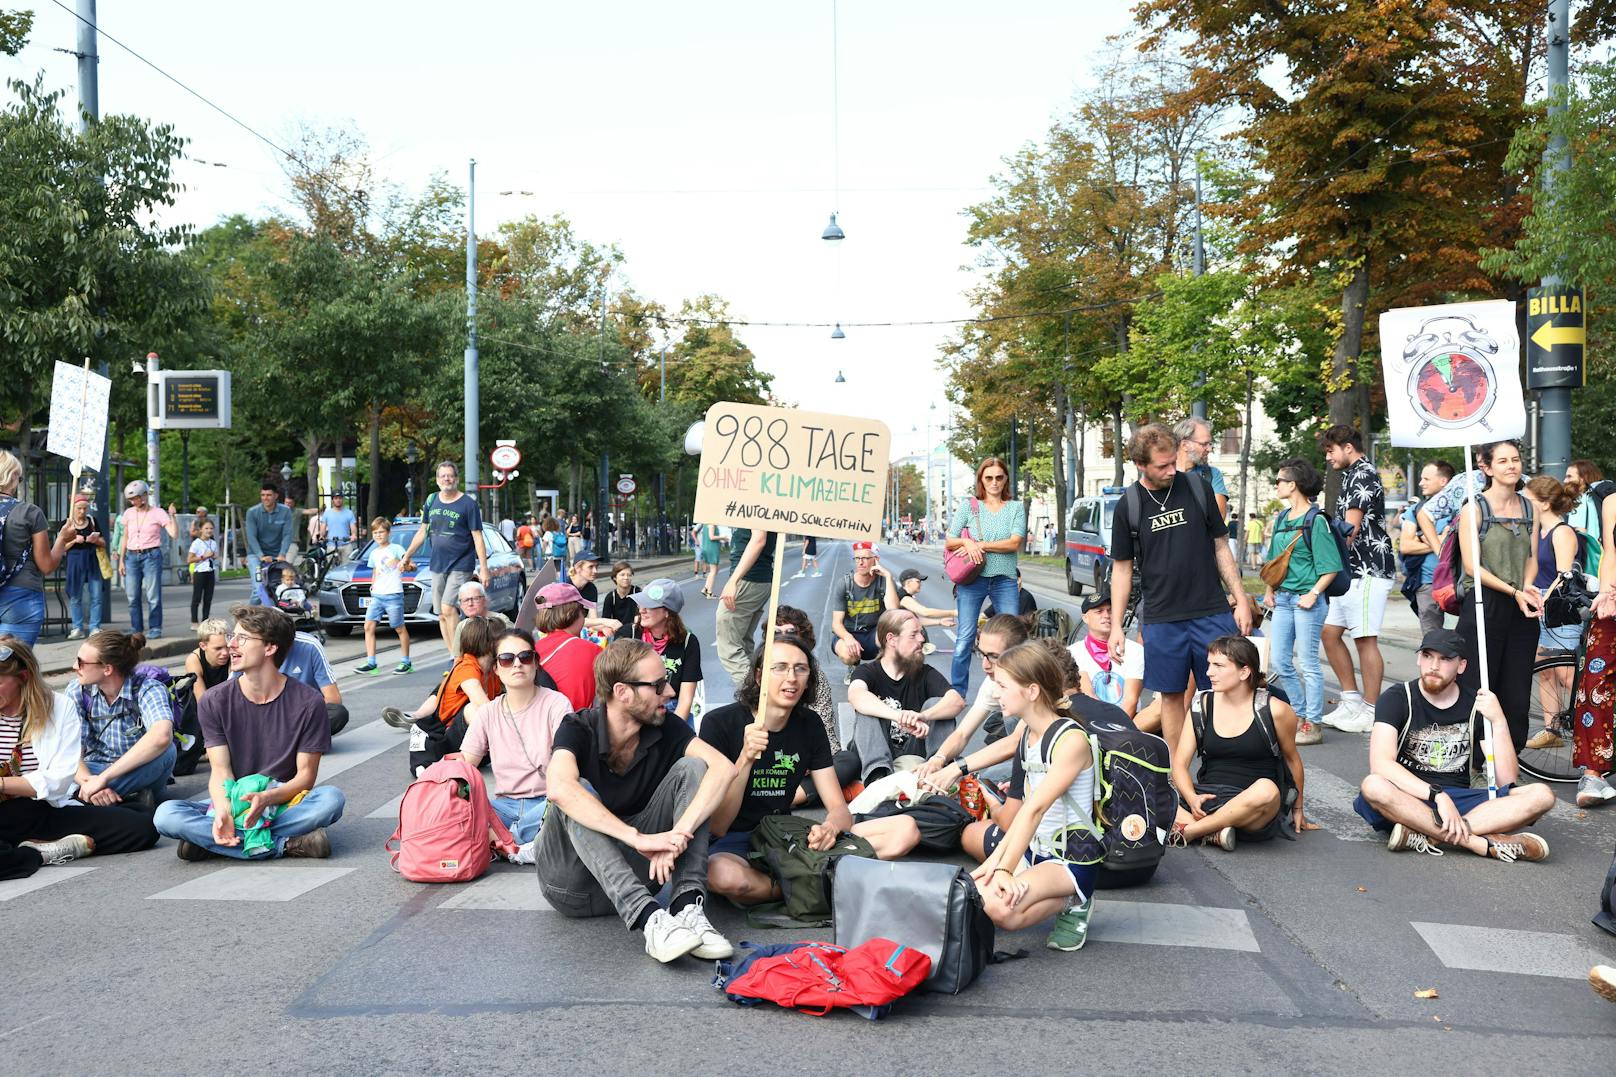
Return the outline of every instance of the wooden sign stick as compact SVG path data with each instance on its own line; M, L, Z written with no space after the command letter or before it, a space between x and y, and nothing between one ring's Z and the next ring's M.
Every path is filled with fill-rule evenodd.
M763 659L760 671L760 686L758 706L753 725L760 726L764 724L768 705L769 687L773 657L773 639L778 610L781 584L781 574L786 534L774 533L774 553L771 588L764 627Z

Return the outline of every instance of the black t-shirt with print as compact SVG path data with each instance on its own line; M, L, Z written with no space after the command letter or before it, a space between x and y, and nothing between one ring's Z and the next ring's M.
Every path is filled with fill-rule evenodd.
M671 686L676 694L684 682L702 682L702 664L700 643L694 634L687 632L682 645L669 640L661 657ZM638 626L637 621L631 621L623 624L613 636L617 639L635 639L650 643Z
M674 718L665 719L661 725L642 727L634 756L622 774L611 771L608 758L610 746L604 707L594 707L567 715L555 733L552 751L568 750L576 760L580 778L588 783L602 804L620 819L627 821L644 809L660 784L685 751L694 734L685 723Z
M1346 517L1347 509L1357 509L1364 513L1356 538L1349 546L1349 568L1358 576L1367 575L1390 579L1395 577L1395 560L1387 529L1384 488L1378 474L1367 457L1361 457L1342 472L1342 484L1336 507L1335 519L1343 535L1350 530Z
M878 574L873 574L870 584L860 586L852 572L843 577L839 593L845 619L844 624L849 631L859 633L872 632L884 608L887 580Z
M890 678L878 659L860 664L852 675L854 680L863 682L869 691L888 705L897 709L919 712L925 708L927 701L944 696L951 688L948 678L931 666L925 665L913 675L900 681ZM908 733L886 719L876 719L886 725L894 758L907 754L926 756L925 740Z
M1441 709L1428 700L1416 682L1394 684L1383 691L1375 706L1375 720L1400 732L1409 716L1409 701L1413 702L1413 715L1408 724L1408 732L1398 747L1397 761L1421 781L1447 787L1468 787L1470 783L1471 759L1480 759L1480 741L1486 719L1471 720L1476 700L1476 693L1461 688L1454 705Z
M771 732L763 755L753 764L738 813L727 831L750 832L766 815L790 813L797 789L807 781L811 772L833 766L831 749L823 723L806 703L798 703L782 730ZM733 762L738 761L743 747L745 731L754 719L753 712L738 702L712 709L703 716L700 737Z
M1112 558L1119 561L1139 560L1143 588L1142 623L1149 624L1189 620L1229 611L1229 606L1220 581L1213 540L1227 538L1227 524L1216 514L1216 503L1204 482L1194 475L1180 472L1166 492L1148 490L1138 482L1124 494L1113 516ZM1138 533L1139 550L1135 550L1126 503L1136 498L1142 518L1132 522Z

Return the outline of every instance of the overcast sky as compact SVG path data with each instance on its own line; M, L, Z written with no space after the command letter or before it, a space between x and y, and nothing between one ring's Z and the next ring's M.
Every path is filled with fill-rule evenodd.
M1128 4L1114 0L1019 0L993 5L952 0L842 0L839 6L839 108L833 107L832 3L636 2L610 4L285 2L270 8L188 0L99 0L101 29L282 147L300 126L353 125L369 140L380 174L414 190L435 170L464 185L467 158L478 159L478 231L487 236L505 219L563 212L583 237L623 249L627 283L676 311L682 299L709 291L727 298L740 321L847 323L846 340L832 341L828 328L738 327L785 401L810 409L878 416L893 426L895 455L921 450L929 403L945 410L937 347L951 327L863 328L848 323L940 320L968 316L964 207L985 197L1002 157L1042 135L1085 83L1106 36L1128 28ZM172 123L190 142L176 218L204 227L228 212L259 214L285 207L277 151L103 38L100 107ZM47 87L76 88L75 45L75 18L49 0L39 0L30 46L0 69L17 78L44 71ZM818 238L834 207L849 238L837 245Z

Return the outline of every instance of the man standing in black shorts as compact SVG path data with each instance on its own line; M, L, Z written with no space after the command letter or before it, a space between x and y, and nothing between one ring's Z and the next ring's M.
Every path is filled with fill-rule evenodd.
M853 669L860 663L874 658L877 652L874 628L883 611L898 608L898 597L890 571L880 565L873 543L861 540L852 544L854 570L843 578L839 587L839 607L832 612L832 632L835 637L834 652L848 666L844 684L850 683Z

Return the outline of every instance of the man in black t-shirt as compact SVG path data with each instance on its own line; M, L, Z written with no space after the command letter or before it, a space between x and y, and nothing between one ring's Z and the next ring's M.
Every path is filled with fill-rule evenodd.
M552 815L541 830L536 851L537 873L544 896L557 911L568 917L593 917L616 911L631 930L644 931L646 952L662 963L690 954L707 961L731 956L733 949L705 918L708 820L734 773L729 761L677 720L669 721L663 704L672 695L661 657L643 641L617 640L595 662L597 706L567 716L555 734L547 778ZM666 911L658 905L654 889L670 883L671 900Z
M881 614L875 633L881 657L861 665L854 673L847 699L856 713L853 742L861 763L861 778L867 785L892 771L894 758L904 755L932 756L954 730L955 719L966 703L941 672L926 664L924 653L925 633L918 617L908 610L898 609ZM928 708L927 700L937 700Z
M1162 736L1172 748L1183 725L1190 675L1202 691L1211 688L1206 671L1207 646L1221 635L1252 633L1252 612L1227 537L1227 527L1203 479L1177 470L1178 440L1166 426L1153 423L1140 427L1129 442L1129 455L1139 471L1139 480L1125 491L1115 510L1111 548L1113 628L1109 644L1114 662L1122 662L1127 644L1124 629L1132 588L1133 562L1139 559L1142 590L1141 637L1145 653L1144 688L1161 694Z
M878 619L885 610L898 608L898 597L890 572L881 565L873 542L854 542L852 549L854 570L842 579L838 589L839 607L832 611L832 631L835 638L834 651L850 669L876 655L875 629Z
M1523 829L1552 809L1556 798L1546 785L1536 784L1515 788L1517 761L1507 722L1496 697L1492 692L1471 693L1456 682L1465 665L1463 636L1446 628L1425 633L1418 655L1419 680L1389 687L1378 699L1370 742L1370 771L1353 806L1374 829L1389 833L1388 849L1441 854L1440 843L1449 843L1493 859L1541 861L1548 856L1548 842ZM1483 771L1482 738L1491 738L1498 797L1489 800L1487 788L1471 788L1471 773Z

